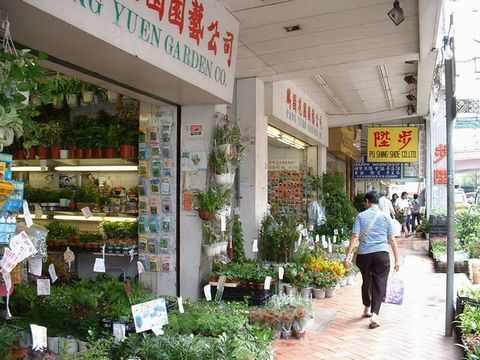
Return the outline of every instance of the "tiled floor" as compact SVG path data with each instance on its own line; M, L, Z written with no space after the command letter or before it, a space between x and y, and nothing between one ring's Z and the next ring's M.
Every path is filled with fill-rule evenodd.
M274 345L278 360L299 359L303 360L334 359L351 360L424 360L458 360L462 358L462 350L454 344L454 339L444 337L445 297L445 274L434 274L431 260L426 255L425 242L416 240L400 240L403 265L400 274L405 282L405 295L403 305L382 304L381 313L381 326L373 330L368 329L368 319L361 319L360 315L363 309L360 296L361 276L357 278L355 285L342 288L337 296L331 299L315 300L315 307L337 312L330 324L321 332L310 331L304 340L277 341ZM455 277L457 282L461 282L463 275Z

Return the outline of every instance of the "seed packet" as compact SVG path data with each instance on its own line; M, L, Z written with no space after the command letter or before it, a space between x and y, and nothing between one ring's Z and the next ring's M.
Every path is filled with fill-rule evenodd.
M161 149L159 144L150 144L150 152L151 158L159 158L162 156Z
M171 161L167 159L163 161L163 176L166 177L172 177L172 170Z
M171 197L167 196L163 196L162 199L162 212L165 213L171 213L172 209L171 208Z
M139 143L142 143L146 142L146 135L147 131L146 126L145 128L144 126L139 128Z
M142 264L146 271L149 271L150 269L150 265L149 256L145 254L140 254L138 259Z
M139 196L148 196L150 192L149 193L149 188L145 186L146 181L147 180L143 178L139 178L138 185L138 192Z
M172 123L170 122L165 121L163 124L162 129L162 139L163 143L169 143L171 142L172 132Z
M150 179L150 190L152 195L160 194L160 189L161 183L159 178L152 178L154 179Z
M160 239L159 248L160 252L168 252L170 248L170 235L168 234L162 234L161 238Z
M150 177L150 169L149 162L147 161L139 161L139 176L142 177L146 178Z
M139 238L139 248L138 246L139 252L147 252L148 246L148 240L147 236L143 235L140 235Z
M167 143L163 145L162 149L162 153L164 158L170 158L171 156L171 148L170 144Z
M157 126L152 126L148 127L148 142L151 143L159 143L159 139L158 128Z
M172 259L170 255L162 255L161 259L162 265L162 271L164 271L168 272L172 270Z
M150 271L154 271L156 272L160 271L160 266L159 257L156 255L150 255L149 258L150 267Z
M157 197L153 197L149 199L149 203L150 213L152 215L159 215L158 203L158 199Z
M154 237L150 237L148 241L148 252L150 253L154 253L154 254L158 252L158 239Z
M171 216L164 216L162 219L162 231L167 232L171 232L172 220Z
M171 193L171 186L170 179L166 178L164 178L163 180L162 178L161 189L161 194L164 195L170 195Z
M161 172L162 166L162 162L159 160L152 160L152 176L155 177L161 177L162 173Z
M149 159L148 152L148 147L146 143L139 143L139 160L147 160Z
M139 234L141 234L148 233L149 231L148 217L143 215L140 215L138 219L138 230Z
M148 225L150 233L158 233L159 231L159 221L157 216L150 216L148 221Z
M147 196L139 196L139 214L144 215L149 215L149 200Z

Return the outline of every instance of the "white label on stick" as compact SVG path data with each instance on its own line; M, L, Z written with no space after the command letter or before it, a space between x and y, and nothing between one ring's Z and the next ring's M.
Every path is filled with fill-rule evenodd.
M50 295L50 279L37 279L37 295L40 296L46 296Z
M105 273L105 260L102 258L97 258L95 259L94 270L92 271L96 272Z
M320 239L320 236L317 234L315 237L315 243L319 243Z
M81 211L85 218L87 219L91 217L92 217L92 213L89 207L85 207L81 209Z
M279 267L278 270L278 274L280 275L278 275L280 280L283 280L284 274L284 269L283 267Z
M51 281L53 284L58 278L56 272L56 270L54 265L53 263L49 265L48 270L50 275Z
M38 204L33 205L35 206L35 218L37 219L41 219L43 215L43 211L42 207Z
M268 276L266 276L264 283L264 289L266 290L270 290L271 283L272 277Z
M23 209L24 217L27 228L30 228L33 224L33 222L31 214L29 208L28 202L25 200L23 200Z
M40 160L40 163L41 171L46 171L48 170L47 165L47 160Z
M252 252L258 252L258 239L254 239L253 242L252 248Z
M221 231L224 232L226 231L226 217L227 216L223 215L220 217L221 223Z
M184 312L183 300L181 296L177 298L177 300L179 312L183 314Z
M121 323L113 323L113 334L116 342L118 343L122 341L125 337L126 332L126 328L125 324Z
M43 259L40 257L35 257L28 260L28 272L36 276L41 276L42 270Z
M211 301L212 299L211 290L211 286L212 285L208 284L204 286L203 291L204 289L204 293L206 300L207 301Z
M334 235L338 236L339 233L338 229L334 229Z

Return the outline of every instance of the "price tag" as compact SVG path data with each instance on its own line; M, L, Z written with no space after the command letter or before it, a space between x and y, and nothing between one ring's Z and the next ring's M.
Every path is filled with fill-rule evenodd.
M91 217L92 217L92 213L89 207L85 207L81 209L81 211L85 218L87 219Z
M212 285L209 284L205 285L203 289L206 300L207 301L211 301L212 299L211 290L211 286Z
M125 324L121 323L113 323L113 334L116 342L118 343L122 341L125 337L126 333L126 328Z
M224 289L224 285L226 280L226 276L224 275L223 275L219 277L217 288L217 292L222 292Z
M332 253L332 245L330 242L328 245L328 252L331 253Z
M59 278L57 276L55 267L53 263L49 265L48 269L52 284L53 283Z
M105 265L105 260L102 258L96 258L95 261L94 267L93 271L96 272L104 273L106 272Z
M43 215L43 211L42 207L38 204L36 204L34 205L35 209L35 218L37 219L41 219Z
M42 351L47 349L47 328L42 326L32 324L30 325L32 336L32 349L38 351Z
M272 277L268 276L266 276L264 283L264 289L266 290L270 290L271 283Z
M344 233L344 229L342 227L341 232L342 236Z
M315 238L315 243L319 243L320 239L320 236L317 234Z
M334 235L333 238L333 243L336 243L337 239L337 235Z
M309 229L305 228L301 231L301 235L306 237L307 235L308 237L308 230Z
M42 267L43 259L40 257L35 257L33 258L28 260L28 272L36 276L41 276L42 271Z
M30 228L33 224L33 222L31 214L29 208L28 202L25 200L23 200L23 209L24 217L27 228Z
M181 296L177 298L177 301L179 312L183 314L184 313L183 300Z
M40 163L41 171L46 171L48 170L47 165L47 160L40 160Z
M338 236L339 233L338 229L334 229L334 235Z
M324 235L322 235L321 240L322 238L322 242L323 244L326 240L326 236Z
M46 296L50 295L50 279L37 279L37 295L40 296Z
M221 231L224 232L226 231L226 217L227 216L223 215L220 217L221 223Z
M278 274L280 275L278 275L280 280L283 280L284 276L284 269L283 267L279 267L278 270Z
M143 263L141 261L137 261L137 266L138 274L141 274L145 272L145 269Z
M258 239L254 239L253 242L252 248L252 252L256 252L260 251L258 249Z

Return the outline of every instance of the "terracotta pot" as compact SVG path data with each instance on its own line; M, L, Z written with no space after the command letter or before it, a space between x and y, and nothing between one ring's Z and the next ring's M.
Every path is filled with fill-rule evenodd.
M96 159L101 159L103 155L102 153L102 149L100 148L96 148L98 149L94 149L94 152L93 157Z
M82 148L79 148L75 149L75 157L78 159L83 159L84 157L84 149Z
M113 148L107 148L105 149L104 150L105 154L105 158L106 158L110 159L115 157L115 152Z
M36 149L32 147L32 148L23 151L25 158L31 159L35 159L35 157L37 154Z
M13 157L16 160L23 160L25 159L25 155L23 151L24 150L18 150L14 152Z
M124 159L129 159L133 157L132 145L120 144L119 147L120 157Z
M199 209L198 211L200 219L204 220L205 221L210 221L214 219L215 219L215 214L204 209Z
M26 357L28 353L29 348L12 348L10 351L10 355L11 359L22 359Z
M75 148L71 148L70 150L69 148L69 159L76 159L76 150Z
M92 159L93 157L93 149L89 148L88 148L86 149L85 149L84 153L84 157L87 159Z
M47 159L49 155L48 148L47 148L43 146L38 146L37 149L37 155L39 159Z
M53 145L50 149L51 158L54 159L59 159L60 157L60 149L61 151L60 147L53 147Z

